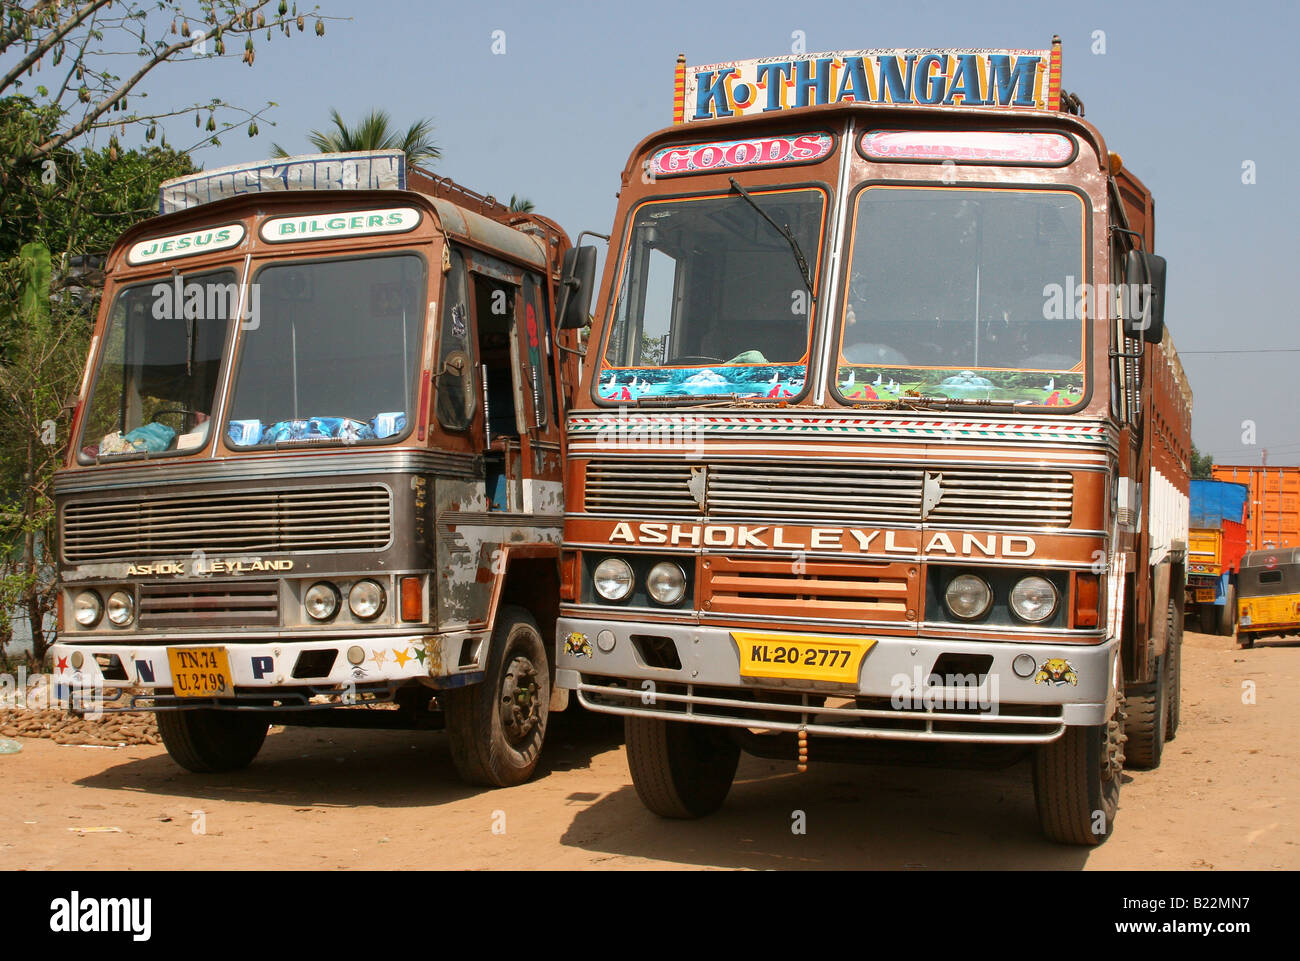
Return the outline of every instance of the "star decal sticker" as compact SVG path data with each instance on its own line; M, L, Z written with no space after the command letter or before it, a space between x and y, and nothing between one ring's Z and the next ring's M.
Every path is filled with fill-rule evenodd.
M372 659L378 668L382 668L387 658L387 650L383 649L376 650L372 649Z
M59 657L57 660L57 670L61 672L68 669L67 657Z
M422 666L428 656L428 652L422 644L418 645L413 645L412 648L415 658L419 660L419 661Z
M394 658L399 667L404 667L407 661L414 659L408 654L406 648L401 649L393 649Z

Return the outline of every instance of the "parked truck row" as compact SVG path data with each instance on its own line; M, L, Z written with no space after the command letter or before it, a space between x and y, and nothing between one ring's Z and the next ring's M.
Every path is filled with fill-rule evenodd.
M701 817L723 804L742 751L806 766L827 759L999 764L1029 755L1043 833L1061 843L1097 845L1112 833L1124 763L1155 767L1179 723L1180 653L1187 578L1191 392L1163 317L1165 262L1154 251L1154 197L1060 89L1060 46L1039 50L857 51L676 68L673 125L647 136L628 157L600 284L594 246L574 246L559 225L408 167L399 153L324 155L229 167L165 184L160 216L127 231L109 256L103 301L56 488L61 614L54 673L75 699L107 692L107 709L154 710L169 754L193 772L248 765L273 724L446 727L457 768L468 783L509 786L533 774L551 712L569 704L624 716L630 774L646 807L663 817Z

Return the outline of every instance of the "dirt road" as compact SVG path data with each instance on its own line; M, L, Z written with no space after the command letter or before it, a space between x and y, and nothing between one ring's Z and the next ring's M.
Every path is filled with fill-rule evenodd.
M990 773L816 763L802 776L790 764L746 758L723 811L700 822L663 822L642 809L627 773L618 721L591 715L557 714L548 747L548 769L529 785L498 791L469 790L456 780L443 734L294 729L272 734L252 768L232 775L190 775L173 764L161 747L88 748L24 739L22 753L0 756L0 869L193 868L205 869L496 868L997 868L1242 869L1300 868L1300 699L1296 698L1300 640L1270 640L1244 652L1227 639L1189 633L1185 647L1183 725L1158 771L1127 773L1114 836L1099 849L1085 851L1050 845L1038 836L1028 764ZM806 834L794 834L795 811L805 812Z

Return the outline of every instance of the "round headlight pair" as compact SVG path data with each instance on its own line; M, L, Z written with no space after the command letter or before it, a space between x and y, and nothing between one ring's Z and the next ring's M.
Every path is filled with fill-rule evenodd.
M81 627L90 628L96 625L105 612L105 605L96 591L83 591L75 597L73 603L73 618ZM121 627L129 626L133 622L135 615L134 599L131 593L118 589L110 594L106 606L108 619L114 626Z
M1012 589L1009 600L1012 611L1019 619L1031 623L1040 623L1048 619L1055 613L1059 599L1056 587L1047 579L1034 574L1020 579ZM982 578L972 574L961 574L951 580L945 592L945 601L950 612L959 619L970 620L983 616L991 607L993 596L990 587Z
M309 617L318 621L327 621L335 617L341 607L342 599L339 589L331 582L318 582L310 586L304 595L304 607ZM386 598L383 588L371 579L356 582L349 591L348 604L353 615L362 620L370 620L378 616L384 609Z
M593 585L598 595L608 601L621 601L630 595L636 581L630 564L622 558L606 558L597 565L593 573ZM680 566L671 562L664 561L656 564L649 572L646 579L646 590L652 599L662 605L671 606L680 602L685 595L687 583L685 575Z

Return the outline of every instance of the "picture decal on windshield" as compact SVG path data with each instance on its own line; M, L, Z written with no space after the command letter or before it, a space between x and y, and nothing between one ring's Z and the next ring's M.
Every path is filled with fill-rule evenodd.
M807 364L772 365L755 364L743 366L721 365L714 367L636 368L605 369L600 376L598 392L602 399L612 401L634 401L643 397L675 397L679 396L790 399L799 395L803 390L807 375Z
M958 370L951 368L909 368L842 365L837 370L836 383L840 396L850 401L891 401L919 397L986 401L1036 407L1073 407L1079 403L1083 394L1083 374L1079 372L1059 372L1028 370Z

